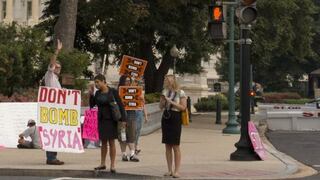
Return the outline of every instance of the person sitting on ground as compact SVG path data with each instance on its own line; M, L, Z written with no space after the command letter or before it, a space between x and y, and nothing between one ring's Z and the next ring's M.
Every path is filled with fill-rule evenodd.
M30 119L27 124L28 128L22 133L19 136L18 144L17 147L20 148L35 149L39 149L41 148L39 134L38 128L36 127L36 123L34 120ZM32 141L30 141L24 139L29 137L29 135Z

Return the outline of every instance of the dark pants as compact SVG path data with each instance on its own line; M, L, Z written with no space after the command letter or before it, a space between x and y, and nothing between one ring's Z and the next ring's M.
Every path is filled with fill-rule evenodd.
M57 152L53 152L47 151L46 152L47 161L52 161L57 159Z

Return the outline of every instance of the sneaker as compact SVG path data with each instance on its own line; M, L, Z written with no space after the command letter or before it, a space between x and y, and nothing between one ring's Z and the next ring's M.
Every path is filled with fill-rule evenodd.
M128 156L124 155L122 155L122 161L129 161L129 160Z
M132 155L131 157L130 155L130 161L137 162L139 162L139 160L137 156L136 155Z
M63 165L64 163L64 162L59 160L55 160L49 161L47 160L46 164L51 165Z
M139 150L135 150L135 154L137 155L141 152L140 148Z

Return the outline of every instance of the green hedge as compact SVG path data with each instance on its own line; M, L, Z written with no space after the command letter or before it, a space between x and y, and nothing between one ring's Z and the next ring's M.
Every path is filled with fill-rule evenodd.
M311 101L311 99L307 99L303 98L305 99L283 99L282 103L287 104L304 104L310 101Z
M160 97L161 93L148 93L150 94L145 94L145 100L146 104L158 102L160 101Z
M216 102L218 98L220 99L222 110L228 110L228 100L226 96L222 94L218 95L210 96L207 98L200 98L197 103L194 104L195 109L199 112L212 111L216 111ZM240 100L239 98L236 98L236 109L238 109L239 108Z

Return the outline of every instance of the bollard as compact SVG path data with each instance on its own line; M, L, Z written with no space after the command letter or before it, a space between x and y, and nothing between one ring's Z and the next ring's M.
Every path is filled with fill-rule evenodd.
M216 124L222 124L221 121L221 103L220 98L217 98L216 101Z
M192 122L191 115L191 99L189 95L187 98L187 106L189 118L189 122Z
M255 106L255 102L254 97L252 97L250 98L251 110L251 114L255 114L254 108Z

